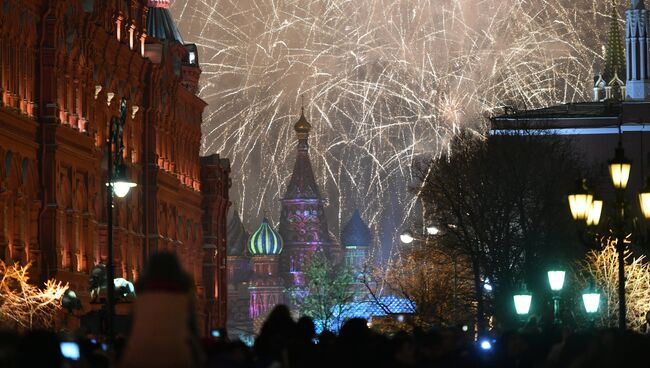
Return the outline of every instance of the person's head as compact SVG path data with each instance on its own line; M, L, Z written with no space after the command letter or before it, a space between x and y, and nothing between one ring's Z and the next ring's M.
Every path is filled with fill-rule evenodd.
M281 334L293 333L295 323L291 316L290 312L287 306L283 305L276 305L270 313L265 321L261 331L262 334L269 334L283 333Z
M162 283L173 284L185 291L189 291L193 286L192 278L188 273L184 271L177 257L174 253L166 252L160 252L152 254L144 267L142 274L137 283L137 289L140 290L146 289L152 285Z
M366 340L367 340L370 334L370 331L368 327L367 320L360 318L352 318L345 322L341 329L339 333L339 341L347 345L348 344L357 344Z
M306 342L310 342L314 337L316 333L313 319L307 316L302 316L297 322L296 329L297 327L297 335L298 339Z

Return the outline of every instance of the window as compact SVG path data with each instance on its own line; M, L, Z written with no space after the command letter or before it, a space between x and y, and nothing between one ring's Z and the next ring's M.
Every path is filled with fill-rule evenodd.
M10 151L8 151L5 156L5 177L9 177L11 170L11 165L13 157L13 153Z
M27 182L28 172L29 166L29 162L27 158L24 158L22 161L22 180L23 184L26 184Z

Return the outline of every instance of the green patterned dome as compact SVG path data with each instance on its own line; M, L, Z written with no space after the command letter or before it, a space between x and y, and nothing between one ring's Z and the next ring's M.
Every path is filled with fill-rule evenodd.
M259 255L278 255L281 253L283 246L283 242L281 237L271 226L268 219L264 218L259 228L253 233L248 242L248 249L250 254L254 256Z

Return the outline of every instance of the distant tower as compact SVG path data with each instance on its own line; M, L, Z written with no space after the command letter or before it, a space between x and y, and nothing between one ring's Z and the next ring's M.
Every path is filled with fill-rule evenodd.
M292 175L285 196L281 201L282 206L279 231L285 243L285 250L282 255L282 273L288 283L294 285L303 285L302 267L316 250L321 249L328 253L332 244L324 211L325 202L321 196L315 180L309 156L309 147L308 142L311 126L305 118L303 109L300 118L294 127L298 141L296 159Z
M174 41L183 44L184 43L176 24L169 10L171 0L148 0L148 4L149 10L147 16L147 29L149 33L148 35L162 41Z
M352 269L355 275L364 271L363 268L367 258L372 242L372 235L369 228L361 217L359 210L356 209L349 221L345 225L341 234L341 242L345 250L345 259L346 265Z
M251 320L255 320L258 316L263 316L271 310L274 306L283 302L283 295L284 289L283 280L279 273L279 256L283 249L283 242L281 237L271 226L268 219L264 218L260 226L253 234L250 238L248 244L248 251L251 255L253 274L249 284L250 301L249 302L249 316Z
M605 51L605 59L604 72L597 77L594 86L594 101L613 100L622 101L626 94L625 80L627 75L626 70L626 66L625 49L621 32L620 19L618 12L616 0L612 0L611 5L611 19L608 34L608 42Z
M228 215L227 236L227 252L228 280L229 284L236 284L244 282L248 282L249 274L249 260L250 256L247 254L246 247L249 235L246 231L236 210L232 210Z
M648 14L643 0L632 0L630 9L626 13L626 24L627 70L626 99L632 101L648 101L650 97L649 54L648 48L650 41L648 38Z
M245 331L253 332L249 317L248 308L250 299L248 287L248 283L251 276L250 263L250 257L246 249L249 236L244 227L238 214L235 210L231 210L228 215L227 236L227 251L228 291L227 322L229 331L231 336L235 336Z

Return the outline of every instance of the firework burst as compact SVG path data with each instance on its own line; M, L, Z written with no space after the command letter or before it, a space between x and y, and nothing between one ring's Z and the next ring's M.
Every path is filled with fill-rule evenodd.
M588 98L594 65L598 65L606 28L609 2L591 0L175 0L172 10L187 39L199 45L203 72L200 96L210 104L204 119L203 154L218 152L231 160L233 171L232 200L249 224L256 222L265 210L277 220L279 213L279 202L291 172L295 149L293 127L304 95L306 114L314 127L311 142L312 161L322 190L330 199L329 219L335 233L354 207L359 207L385 247L390 247L397 228L402 228L417 204L407 190L411 176L410 166L417 157L436 154L446 148L448 138L461 126L483 133L483 118L506 104L529 108Z

